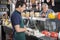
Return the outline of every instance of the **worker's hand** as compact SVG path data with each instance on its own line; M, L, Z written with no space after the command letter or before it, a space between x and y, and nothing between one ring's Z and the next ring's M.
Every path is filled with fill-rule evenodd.
M27 31L27 27L24 26L25 31Z

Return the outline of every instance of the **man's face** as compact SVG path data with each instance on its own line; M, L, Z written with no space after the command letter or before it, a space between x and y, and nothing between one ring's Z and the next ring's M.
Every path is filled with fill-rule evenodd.
M25 3L21 8L22 13L25 9L26 7Z
M47 12L48 8L49 7L44 6L46 7L43 7L43 11L46 12Z

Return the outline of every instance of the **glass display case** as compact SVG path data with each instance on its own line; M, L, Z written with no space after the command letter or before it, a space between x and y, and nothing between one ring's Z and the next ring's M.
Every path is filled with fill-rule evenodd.
M44 0L25 0L25 1L27 5L26 5L26 10L22 13L22 18L23 18L25 26L28 28L31 28L34 32L37 31L38 29L39 33L38 32L36 32L36 35L35 35L36 37L41 36L40 34L42 30L44 30L44 27L46 23L44 24L44 22L46 22L46 20L47 18L43 18L40 16L40 12L42 10L42 3L44 3ZM4 6L3 8L0 8L0 13L1 11L3 12L7 10L8 12L7 7L5 7L6 5L5 4L9 4L10 5L9 8L11 9L9 11L10 11L10 17L12 13L15 10L15 4L13 2L15 2L15 1L11 1L10 4L9 3L7 3L7 0L6 3L4 2L3 4L2 1L0 1L0 5L1 5L1 7ZM10 32L10 30L12 29L11 21L9 21L10 19L6 20L4 27L5 26L5 28L7 27L7 29L4 30ZM40 35L37 35L37 33ZM49 30L49 29L46 29ZM34 36L34 34L33 35ZM2 5L1 4L2 4ZM4 4L4 5L3 5ZM5 8L4 7L5 7ZM8 30L7 29L8 29ZM34 29L34 30L33 29ZM36 35L37 35L37 36Z

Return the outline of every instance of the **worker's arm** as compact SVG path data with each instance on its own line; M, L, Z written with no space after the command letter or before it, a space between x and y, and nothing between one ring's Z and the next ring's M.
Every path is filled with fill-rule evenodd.
M15 25L15 28L16 32L25 32L26 30L26 28L20 28L20 25Z
M26 28L21 28L20 24L21 22L21 18L19 14L15 13L11 18L11 21L13 25L15 31L18 32L25 32L26 30Z

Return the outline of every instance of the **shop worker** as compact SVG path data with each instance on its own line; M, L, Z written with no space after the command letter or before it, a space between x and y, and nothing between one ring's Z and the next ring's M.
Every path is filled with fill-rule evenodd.
M26 40L25 37L26 26L25 28L24 25L23 20L21 14L25 9L25 4L26 6L25 2L21 1L17 1L15 8L16 8L16 9L11 16L11 21L13 28L13 32L14 30L13 35L13 40Z
M42 11L40 13L41 17L45 18L43 17L48 18L48 14L50 13L54 13L55 12L51 9L49 9L48 5L45 3L43 3L42 6ZM47 29L51 31L55 31L56 29L56 25L55 21L52 21L48 19L47 20L45 24L45 29ZM49 27L48 28L48 26L49 26Z

